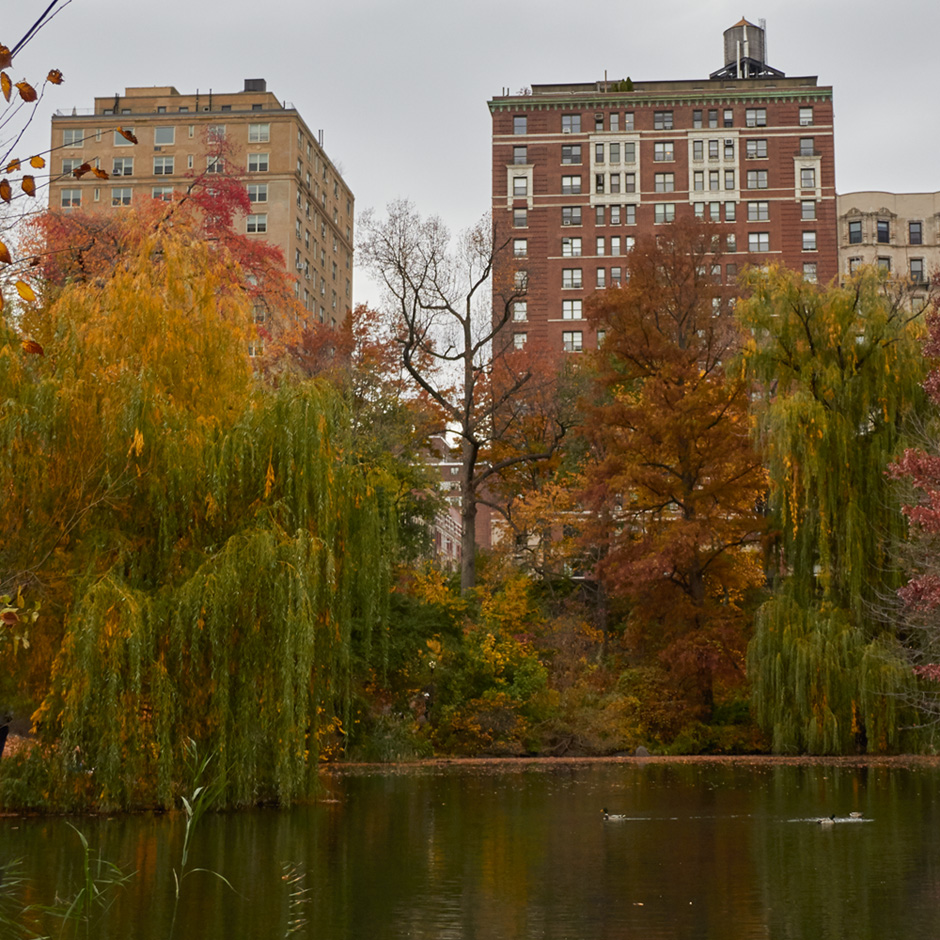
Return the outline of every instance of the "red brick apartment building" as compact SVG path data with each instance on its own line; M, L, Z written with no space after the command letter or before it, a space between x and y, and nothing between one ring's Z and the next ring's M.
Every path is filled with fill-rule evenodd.
M527 295L514 303L512 333L517 349L531 341L574 352L595 347L597 338L583 316L585 300L595 291L620 283L626 255L639 235L655 233L683 214L716 221L724 239L721 278L732 282L745 263L781 263L825 283L839 273L834 155L832 87L817 85L817 77L788 77L764 63L764 30L743 20L724 32L725 66L706 79L650 82L610 81L532 86L531 93L495 97L488 102L492 117L492 213L498 232L511 239L512 251L503 252L494 271L494 303L499 304L500 285L526 283Z

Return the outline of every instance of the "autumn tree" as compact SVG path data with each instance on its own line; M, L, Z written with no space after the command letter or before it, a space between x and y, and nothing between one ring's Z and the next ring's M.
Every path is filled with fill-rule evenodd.
M628 276L622 288L597 293L589 305L589 316L607 335L597 357L597 391L585 424L596 454L596 465L588 470L585 498L592 514L583 520L584 541L597 552L597 573L611 596L627 602L629 640L636 656L658 656L687 698L709 711L716 681L742 682L748 622L744 602L748 591L762 580L753 548L764 526L757 507L766 481L748 434L748 387L740 374L728 367L741 341L730 311L734 290L720 283L716 238L711 228L691 220L677 222L655 238L641 238L627 259Z
M496 445L509 440L529 411L523 404L541 385L555 381L552 373L537 375L524 355L514 355L506 347L514 300L525 295L525 284L491 285L495 257L511 248L511 239L501 237L487 217L461 236L455 249L451 250L449 233L438 218L422 219L410 203L391 203L386 220L367 212L360 224L360 258L384 289L387 314L393 319L403 367L421 393L440 410L443 420L440 430L459 435L461 518L461 585L466 590L476 585L475 530L478 507L502 472L518 464L545 459L552 455L568 427L560 414L551 414L540 424L539 433L526 435L526 448L495 454Z
M918 340L919 313L889 291L885 277L869 269L842 285L820 288L781 268L765 272L754 270L747 276L748 299L740 305L740 322L753 335L744 352L744 365L759 397L754 406L758 442L769 469L771 506L779 541L778 583L773 597L760 609L749 657L757 717L773 737L774 750L840 754L857 750L882 751L900 746L902 722L899 693L908 678L891 623L880 617L881 599L901 586L904 580L895 548L905 529L899 497L885 474L905 435L922 413L924 368Z

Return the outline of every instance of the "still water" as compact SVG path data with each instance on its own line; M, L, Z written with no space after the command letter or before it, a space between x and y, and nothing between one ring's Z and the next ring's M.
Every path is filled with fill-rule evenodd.
M461 765L393 770L355 769L327 776L325 801L284 812L269 810L204 817L195 832L190 867L214 869L232 883L233 891L205 872L192 872L182 882L175 937L196 940L272 940L286 936L365 940L513 940L517 938L652 940L936 940L940 927L940 767L924 763L876 766L650 761L608 763ZM168 937L183 828L179 816L71 819L102 857L136 873L86 934L104 940L163 940ZM19 856L29 881L17 894L22 903L48 904L78 891L82 855L77 835L62 819L0 818L0 865ZM36 928L58 937L59 924L39 921ZM844 818L831 826L815 822L831 814ZM602 808L625 819L603 821Z

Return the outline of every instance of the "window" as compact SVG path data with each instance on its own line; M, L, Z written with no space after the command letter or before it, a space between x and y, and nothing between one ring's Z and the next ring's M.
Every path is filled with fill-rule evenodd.
M817 249L816 231L802 231L802 251L816 251Z
M732 253L736 252L736 235L733 233L728 233L726 236L726 250L728 253Z
M595 144L595 163L605 163L605 147L603 143Z
M746 109L745 116L745 123L747 127L759 127L766 126L766 109L760 108L754 109Z
M619 194L621 191L621 174L617 173L612 173L610 176L610 193L615 194Z
M115 130L113 133L113 140L114 146L132 146L134 145L133 141L129 140L122 134ZM133 135L134 133L134 128L123 128L127 133Z
M527 208L513 209L513 227L519 228L523 228L527 227Z
M523 321L527 320L527 300L517 300L513 302L513 321Z
M914 245L919 245L923 243L922 240L923 229L922 222L918 221L913 221L908 224L909 230L909 244Z
M654 219L655 223L666 223L673 222L675 218L675 203L657 203L654 207Z
M246 229L248 233L263 233L267 231L267 213L253 213L246 216Z
M581 176L562 176L561 181L561 188L562 194L581 194Z
M630 225L636 225L636 206L631 204L624 206L625 224Z
M709 171L709 191L714 192L720 190L720 172L717 170Z
M582 252L582 239L579 237L567 237L562 239L562 257L580 257Z
M528 163L527 154L527 146L513 146L513 164L518 165L524 165Z
M62 160L62 175L70 175L83 164L83 160L80 158L71 158Z
M890 224L888 220L877 220L877 242L879 243L886 244L890 242Z
M527 116L523 115L517 115L513 117L513 135L523 135L527 133Z
M634 131L634 112L628 111L624 113L624 130L629 131Z
M814 138L810 137L808 138L800 138L799 153L800 156L811 156L815 155Z
M173 188L169 186L154 186L151 194L153 199L163 201L171 201L173 192Z
M595 175L595 193L605 193L605 174L600 173Z
M248 143L255 143L268 142L270 139L270 123L250 123L248 126Z
M703 125L702 122L702 110L693 110L693 121L692 125L694 129L701 129Z
M725 170L724 175L724 190L735 190L735 170Z
M259 203L268 201L268 184L264 183L249 183L247 187L248 194L250 203ZM307 239L309 244L309 230L307 233Z
M132 192L132 188L112 188L111 193L111 203L112 207L131 205Z
M206 126L206 138L208 142L218 142L224 140L226 136L226 125L222 124L211 124Z
M732 201L725 202L725 221L732 222L736 220L736 203Z
M513 179L513 197L526 197L528 194L528 180L526 176L515 176Z
M611 112L609 116L609 127L610 131L615 132L619 132L620 117L619 112Z
M848 270L850 275L856 274L861 263L861 258L857 257L853 257L848 259Z
M849 244L862 244L862 224L861 220L850 220L848 224Z
M769 219L769 202L760 201L756 202L747 202L747 221L764 221Z
M76 129L65 129L63 132L63 145L66 147L82 147L85 131L82 129L74 128Z
M925 283L924 263L924 259L920 258L911 258L909 264L910 280L916 284L921 284Z
M580 133L581 129L581 118L580 114L566 114L561 116L561 127L562 133Z
M620 286L622 278L622 268L618 266L616 267L611 267L610 272L610 280L611 286L618 287Z
M596 255L601 256L605 255L606 251L606 244L605 237L596 237Z
M737 263L730 263L726 265L726 279L727 283L732 284L737 280Z
M581 150L581 145L563 145L562 150L561 163L564 165L580 165L582 161Z
M878 257L877 262L879 270L887 272L891 271L891 257Z
M610 208L610 225L621 225L621 207L618 205L612 205Z
M654 111L654 130L666 130L673 129L673 111Z
M61 190L61 207L66 208L81 207L81 189L65 189Z
M747 170L747 189L766 189L768 186L768 171L764 170Z
M527 338L527 333L513 333L513 345L515 350L522 350L525 346ZM448 538L448 544L450 544L450 540Z
M595 131L599 132L604 130L604 115L601 113L596 113L594 117L595 121Z
M815 168L809 168L805 167L800 169L800 183L802 189L814 189L816 186L816 177Z
M574 299L570 300L563 300L562 305L562 318L568 320L582 318L582 301L579 299Z
M626 173L624 176L624 192L631 193L636 191L636 173Z
M154 165L153 169L154 175L171 175L174 171L174 157L170 156L166 157L159 157L154 157Z
M699 192L704 191L704 171L693 171L693 191Z
M801 219L805 221L816 219L816 205L815 201L801 201Z
M207 165L207 174L221 174L225 172L225 165L224 160L221 156L215 155L210 155L206 157Z
M569 352L582 351L582 345L583 335L581 331L566 331L562 333L563 347L564 351Z
M513 255L516 257L525 257L527 254L527 239L521 238L517 238L513 240Z
M674 160L674 143L670 141L668 142L658 142L654 143L654 162L670 162Z
M610 254L614 256L619 256L621 253L621 240L619 236L614 236L610 238Z
M112 172L112 176L133 176L133 158L127 158L114 158Z
M562 207L562 226L575 225L582 225L582 211L581 207L576 206L574 207Z
M724 160L729 161L733 161L735 158L735 148L733 139L725 139L724 144Z
M709 160L718 160L719 156L719 140L715 139L710 139L708 142L708 152Z
M769 233L763 232L749 233L748 238L748 250L752 252L766 252L770 250L769 241Z
M693 149L693 160L698 161L702 161L704 158L704 141L700 139L697 139L692 141Z
M709 217L711 220L716 222L720 220L720 209L721 203L717 202L709 202Z
M578 289L582 288L582 268L574 269L562 269L562 288L568 288Z
M811 126L814 124L813 111L813 107L801 107L799 110L799 126Z
M609 146L609 163L620 163L620 154L621 152L620 143L611 143Z
M695 218L700 219L705 219L705 208L706 204L703 202L693 202L693 207Z
M733 126L733 109L725 109L723 113L723 126L727 128Z
M623 162L632 164L636 162L636 143L631 141L623 143Z
M746 157L749 159L766 159L768 154L767 147L767 139L755 139L746 140Z
M525 291L527 288L528 275L526 270L519 270L514 273L514 291Z
M175 127L161 127L154 127L154 146L171 145L175 144Z
M605 217L605 206L595 206L595 226L602 226L606 224Z
M718 128L718 113L717 109L709 109L708 114L708 124L709 128Z
M267 172L269 167L269 155L266 153L252 153L248 155L248 172Z
M659 193L674 192L674 173L656 173L654 179L654 191Z

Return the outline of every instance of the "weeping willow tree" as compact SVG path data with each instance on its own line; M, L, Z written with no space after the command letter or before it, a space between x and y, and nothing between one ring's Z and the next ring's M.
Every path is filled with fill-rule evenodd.
M224 258L180 231L158 233L104 283L71 286L49 309L23 317L41 337L46 356L26 356L8 322L0 355L0 379L7 391L0 416L3 514L21 513L0 551L3 575L44 596L37 648L48 673L35 721L43 743L21 766L36 783L33 802L46 805L169 806L185 785L192 745L212 759L227 805L297 798L310 790L323 740L333 743L350 724L350 684L354 659L380 666L386 651L386 616L395 543L394 479L360 459L345 405L331 387L311 383L273 390L254 381L245 355L251 313Z
M764 396L755 403L757 436L771 475L770 501L779 533L779 579L773 596L759 611L749 654L749 670L758 720L772 734L774 750L841 754L860 748L878 752L899 747L902 724L897 696L908 680L890 624L879 619L880 599L904 583L892 548L904 534L904 519L885 472L924 398L920 385L924 375L917 313L888 291L884 279L868 270L844 285L821 290L791 272L778 269L749 275L750 298L739 306L741 322L753 335L744 354L744 366Z

